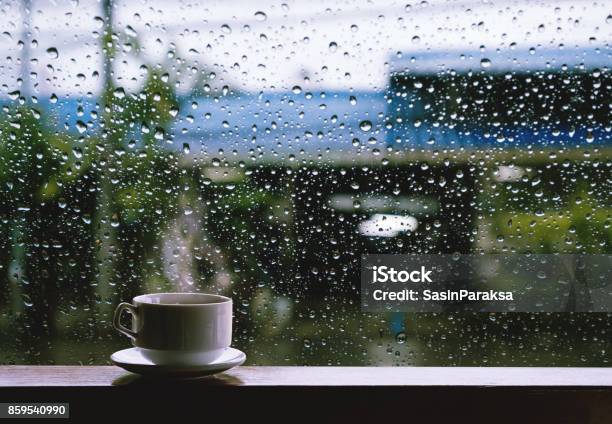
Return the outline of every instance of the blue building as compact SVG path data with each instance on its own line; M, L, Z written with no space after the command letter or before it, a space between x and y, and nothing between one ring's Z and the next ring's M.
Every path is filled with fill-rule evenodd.
M546 47L527 49L509 48L492 51L428 51L391 60L387 115L388 121L387 141L393 145L400 145L407 149L476 149L555 148L610 144L611 139L609 93L611 81L610 68L612 52L609 46L580 48Z

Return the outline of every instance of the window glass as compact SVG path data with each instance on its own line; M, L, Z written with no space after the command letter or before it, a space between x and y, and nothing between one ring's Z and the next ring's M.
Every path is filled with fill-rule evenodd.
M299 2L82 0L56 3L27 0L0 3L1 30L0 102L0 364L107 364L111 353L128 343L110 327L114 306L141 293L173 291L219 293L234 298L234 346L245 351L251 365L389 365L608 366L610 343L609 313L363 313L360 304L360 260L367 253L467 254L472 253L612 254L610 87L610 2L565 1L470 2L429 0L412 2L318 1Z

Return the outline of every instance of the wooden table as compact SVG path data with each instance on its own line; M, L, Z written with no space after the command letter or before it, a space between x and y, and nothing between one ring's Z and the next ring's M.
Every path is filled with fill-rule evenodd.
M373 422L395 417L413 418L422 417L434 422L439 419L456 421L459 416L474 422L503 422L612 423L612 368L542 368L390 367L239 367L219 375L191 381L148 380L113 366L0 366L0 402L34 401L43 402L69 402L71 417L107 419L156 417L172 420L188 417L268 419L284 418L286 423L301 419L330 421Z

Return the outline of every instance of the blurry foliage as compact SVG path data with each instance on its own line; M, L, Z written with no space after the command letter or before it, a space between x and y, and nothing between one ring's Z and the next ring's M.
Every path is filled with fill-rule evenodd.
M536 217L532 214L524 213L501 213L495 216L495 227L494 232L503 238L503 244L509 249L518 253L554 253L558 252L575 253L605 254L610 252L612 244L612 231L609 224L612 213L612 208L591 213L584 210L575 211L565 216L557 211L548 211L543 217Z
M583 172L573 189L568 190L567 184L557 184L556 190L542 190L529 184L523 184L511 183L498 183L495 192L488 199L492 211L492 232L497 240L495 247L518 253L557 253L609 254L612 250L612 205L606 194L606 182L601 180L596 191L592 182L598 178L592 173ZM558 177L552 181L562 181ZM543 186L551 186L544 181Z
M274 187L261 183L267 171L264 167L252 175L234 183L218 183L204 192L207 202L206 217L206 225L212 241L226 254L230 268L242 283L236 288L246 297L253 297L254 287L278 284L292 267L294 256L294 224L289 201L289 193L281 188L282 176L279 175Z
M110 139L115 149L113 157L113 165L117 168L111 176L117 211L121 216L124 224L141 226L144 231L152 231L161 227L174 212L179 189L178 185L180 177L176 156L163 146L167 129L173 119L171 112L179 107L177 98L168 81L169 76L165 73L151 72L140 93L126 94L120 89L114 89L104 103L111 109L111 125L103 134ZM117 92L122 93L118 98Z
M76 122L81 136L54 129L45 119L48 115L38 111L24 99L20 107L4 106L4 116L0 118L0 169L2 233L4 252L1 267L7 272L12 261L18 260L24 269L17 286L13 296L24 296L26 322L37 323L25 327L30 335L56 332L56 315L67 302L74 302L87 308L97 301L95 252L100 241L95 241L96 229L92 218L99 208L97 195L102 178L109 178L111 183L112 227L118 230L118 245L113 251L118 260L115 279L137 291L143 275L142 254L156 242L159 231L175 213L180 178L176 156L162 146L159 139L173 119L171 110L178 107L178 101L165 75L153 72L138 94L125 94L121 89L113 89L104 103L108 109L101 134L89 133L91 127L80 121ZM3 272L0 285L5 288L9 287L7 273ZM137 144L130 136L138 137ZM12 228L20 229L16 234Z
M24 207L58 196L62 191L61 187L67 183L71 183L83 173L83 169L73 154L73 147L76 147L76 140L68 134L54 133L51 129L44 126L38 112L34 113L32 108L26 106L16 107L4 106L5 115L0 122L0 160L2 164L0 168L0 183L3 188L1 194L7 201L22 202Z

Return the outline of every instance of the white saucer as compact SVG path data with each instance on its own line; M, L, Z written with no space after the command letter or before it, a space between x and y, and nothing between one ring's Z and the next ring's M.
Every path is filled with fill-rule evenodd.
M196 378L219 373L240 365L245 362L246 356L244 352L234 348L227 348L221 357L210 363L195 365L180 365L158 364L154 363L143 356L139 348L135 347L114 352L111 356L111 359L114 364L128 371L142 375L151 376L173 378Z

